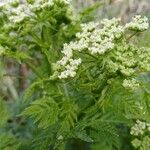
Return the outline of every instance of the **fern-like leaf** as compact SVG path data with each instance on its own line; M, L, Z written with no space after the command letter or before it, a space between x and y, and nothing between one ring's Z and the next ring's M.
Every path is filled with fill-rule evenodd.
M0 135L0 149L3 150L18 150L20 146L20 142L10 133L4 133Z
M34 118L34 122L37 123L38 121L38 127L41 128L46 128L54 124L58 121L58 114L59 108L57 103L51 98L43 98L39 99L31 103L31 104L32 105L25 109L25 111L21 114L27 116L28 116L32 118Z

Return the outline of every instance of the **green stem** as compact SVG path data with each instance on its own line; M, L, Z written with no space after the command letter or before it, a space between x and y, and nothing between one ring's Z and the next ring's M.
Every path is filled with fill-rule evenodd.
M127 41L129 41L129 39L130 39L138 33L136 32L132 34L127 38Z
M65 81L63 81L63 88L65 95L67 99L70 99L69 94Z
M99 59L95 56L89 53L84 53L88 55L89 55L89 56L94 58L94 59L98 60Z
M128 37L127 40L128 42L129 40L130 39L137 34L142 32L143 31L138 31L136 32L135 32Z

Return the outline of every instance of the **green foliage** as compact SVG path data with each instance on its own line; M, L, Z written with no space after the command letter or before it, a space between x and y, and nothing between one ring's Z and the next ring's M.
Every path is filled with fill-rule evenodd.
M5 103L4 103L2 99L0 99L0 121L1 119L0 124L0 128L4 126L6 123L10 115L8 111L8 109Z
M42 2L29 0L24 5L25 9L29 11L30 15L26 14L22 11L18 13L8 13L7 7L1 7L0 20L0 56L7 61L11 58L25 64L28 69L27 84L28 86L24 92L18 94L20 98L12 99L7 102L0 100L0 150L25 150L29 149L34 150L69 149L68 147L79 149L83 149L87 146L94 150L132 150L133 148L131 144L132 138L130 134L130 128L134 121L138 119L150 122L150 74L145 69L149 63L149 49L139 48L131 44L131 39L130 31L121 33L118 38L114 39L115 43L114 48L106 53L106 55L93 55L87 51L74 52L73 59L79 55L83 60L83 64L79 67L77 75L73 78L62 79L58 79L58 71L65 68L60 68L56 63L62 56L62 51L64 43L72 43L77 40L76 33L81 31L81 24L90 21L95 20L94 16L97 10L102 4L98 3L82 11L79 15L72 11L71 7L67 0L53 0L51 4L44 0ZM135 89L125 89L123 85L124 78L130 80L133 78L136 79L140 86ZM150 148L146 136L141 147L141 150ZM18 11L21 6L20 4L14 5L7 4L8 8ZM4 72L0 70L0 79L4 78ZM137 73L131 75L132 69ZM75 145L71 147L72 140ZM106 37L103 34L102 40Z
M38 122L39 123L38 126L40 128L47 128L47 127L52 125L56 123L58 120L58 113L59 109L58 105L53 99L49 97L49 98L45 99L47 98L42 98L33 102L30 107L26 108L24 112L21 114L24 115L28 116L34 119L35 120L34 123Z
M20 144L18 140L10 133L3 133L5 134L1 134L0 137L0 149L5 150L15 150L19 149Z

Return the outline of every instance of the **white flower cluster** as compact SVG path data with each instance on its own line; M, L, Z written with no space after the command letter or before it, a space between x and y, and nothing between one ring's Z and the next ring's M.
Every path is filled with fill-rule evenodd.
M81 63L81 59L79 58L80 59L76 59L72 60L74 59L69 59L69 65L68 63L65 67L66 70L62 72L61 73L58 77L61 79L63 78L74 77L76 75L76 71L78 68L78 67Z
M59 67L58 76L61 79L69 77L73 77L76 75L75 71L77 71L78 67L81 63L81 57L80 53L84 53L95 56L95 54L98 59L102 57L103 57L103 61L102 64L105 64L105 71L107 71L110 73L115 73L119 71L120 72L126 76L130 76L134 74L135 73L137 69L134 68L140 68L143 70L148 70L150 69L149 65L150 59L150 51L148 51L144 49L139 49L127 43L124 36L127 28L126 26L122 26L119 24L121 20L113 18L112 20L105 19L98 23L92 22L91 22L87 24L82 24L81 27L81 32L77 33L76 36L77 40L73 41L68 44L64 44L63 51L62 49L63 57L59 62L58 60L57 64L61 67ZM133 88L138 87L139 85L136 80L132 79L134 80L125 80L123 84L124 87ZM70 64L70 60L75 59L73 60L79 59L80 57L80 60L77 66L75 66L75 69L68 69L67 65ZM70 73L70 70L72 70L72 73ZM142 63L143 61L147 63ZM140 26L140 20L138 23L139 23ZM83 59L82 62L84 62Z
M41 11L43 9L49 8L54 5L56 0L36 0L32 2L34 3L26 2L23 4L19 4L21 3L15 0L11 0L13 1L8 2L4 5L2 6L3 8L3 13L4 11L7 15L11 23L19 23L23 21L24 19L29 18L33 18L31 17L35 16L35 12L37 11ZM61 0L61 2L68 5L70 2L70 0ZM15 2L16 4L17 5L18 2L18 6L13 5Z
M54 1L52 0L46 1L40 0L36 0L36 2L35 0L33 4L29 4L28 7L29 7L31 12L34 12L39 11L43 9L48 8L54 5Z
M143 135L145 131L149 131L150 133L150 124L145 122L143 122L139 120L137 120L135 125L131 128L130 134L136 136Z
M139 121L141 120L137 120L135 125L131 128L130 134L133 135L137 136L141 134L142 135L143 134L145 129L146 129L146 123L144 122Z
M18 6L13 6L12 4L16 1L10 1L12 2L6 3L3 7L3 11L6 15L7 13L8 20L9 18L10 23L18 23L22 22L25 18L29 18L28 17L33 15L34 14L30 11L30 7L27 6L29 5L23 4L19 4L18 2Z
M11 23L19 23L23 21L23 20L27 18L31 15L33 15L30 11L29 7L28 7L25 5L21 5L18 7L7 7L7 15L9 11L9 15L8 16Z
M34 12L39 11L43 9L49 8L55 4L56 1L57 3L57 1L65 4L68 5L70 4L71 0L34 0L34 3L30 4L28 4L28 6L31 12Z
M116 19L114 18L110 20L106 19L102 20L101 23L96 23L92 22L88 24L83 24L82 27L82 32L76 34L76 35L79 40L80 38L79 43L86 45L88 45L88 51L92 54L104 54L106 51L114 48L114 40L121 37L122 33L124 32L124 28L123 27L119 25L119 19ZM100 25L103 25L103 28L101 29L100 30Z
M64 57L59 61L56 63L63 67L67 69L59 74L61 75L58 76L60 79L70 77L68 76L73 77L76 75L75 70L77 70L77 68L81 63L81 58L78 59L78 63L74 68L76 69L72 69L73 67L71 64L71 70L69 66L69 70L68 68L68 63L70 63L70 59L72 60L74 50L79 52L85 50L86 50L93 55L96 54L102 55L103 54L108 50L113 49L114 47L114 40L121 37L122 34L124 30L123 27L119 26L119 20L114 18L111 20L105 19L100 23L97 23L91 22L87 24L83 24L81 25L82 31L76 34L76 36L78 40L74 42L70 42L69 44L64 44L64 48L63 48L62 52L64 55ZM101 23L103 25L103 28L101 30L100 27Z
M128 23L127 23L125 27L128 29L134 30L143 31L149 28L148 18L146 17L142 17L139 15L136 16L132 18L132 22Z
M122 85L124 86L122 87L126 87L125 88L134 90L138 88L140 86L139 82L135 79L134 78L132 79L126 79L124 80Z

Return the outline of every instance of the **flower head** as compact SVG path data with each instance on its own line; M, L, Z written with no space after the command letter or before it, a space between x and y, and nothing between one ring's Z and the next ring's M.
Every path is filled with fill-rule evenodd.
M125 28L132 30L144 31L145 30L149 28L148 18L147 17L143 17L139 15L137 15L132 18L132 22L126 24Z

